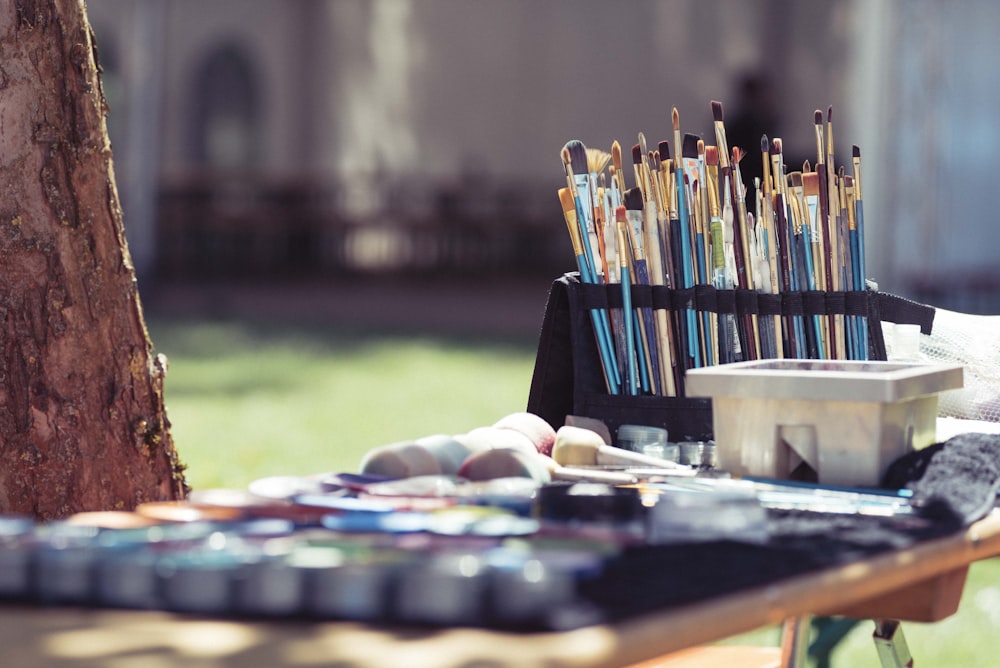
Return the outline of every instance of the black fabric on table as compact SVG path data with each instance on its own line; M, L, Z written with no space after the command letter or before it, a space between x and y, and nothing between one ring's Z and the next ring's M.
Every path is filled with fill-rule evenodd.
M959 531L987 514L993 508L1000 483L1000 435L966 433L899 459L889 468L884 487L913 490L912 504L919 510L915 516L886 517L832 514L802 511L768 511L769 538L765 545L725 541L628 548L610 562L599 577L579 583L579 594L584 605L596 608L603 621L609 622L774 582L784 578L835 566Z

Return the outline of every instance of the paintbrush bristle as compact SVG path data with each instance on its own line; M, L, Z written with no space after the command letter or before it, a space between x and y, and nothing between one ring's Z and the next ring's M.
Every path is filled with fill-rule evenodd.
M559 198L563 212L566 213L571 211L575 214L576 209L575 204L575 200L569 188L563 187L564 188L559 188L558 193Z
M713 100L711 103L712 111L715 122L723 122L724 119L722 102Z
M680 125L678 108L673 107L671 112L672 126L675 132L679 131Z
M803 194L807 196L819 195L819 174L815 172L802 173Z
M642 164L642 151L641 147L638 143L632 146L632 161L634 165L638 165Z
M611 148L612 160L613 164L616 168L620 170L622 165L622 159L621 146L618 140L614 140Z
M770 142L766 134L761 136L760 145L760 149L762 153L768 153L770 148Z
M818 109L814 111L814 125L822 125L823 121L823 115L821 110Z
M697 144L697 149L699 157L705 154L706 147L705 143L703 139L699 138Z
M588 171L592 173L601 173L606 169L611 159L611 155L604 150L593 148L587 148L586 151L588 167Z
M772 152L779 154L783 153L782 152L782 138L775 138L772 142Z
M710 145L705 147L705 161L708 166L718 166L719 160L718 146Z
M791 172L788 176L790 184L794 188L799 188L803 187L803 174L800 172Z
M698 145L699 137L691 133L685 133L682 145L682 156L686 158L698 158Z
M827 123L832 123L832 120L833 108L831 104L828 108L827 113Z
M852 157L855 158L860 158L860 149L858 145L853 145L852 148Z
M807 159L803 162L802 172L805 173L813 172L810 161Z
M668 141L660 141L658 144L658 150L662 161L669 161L671 157Z
M631 210L644 210L644 199L641 189L637 187L634 187L629 189L624 193L623 200L626 209Z
M734 146L732 149L732 162L737 165L743 158L747 154L738 146Z
M581 140L571 140L565 144L564 149L568 149L571 161L570 163L574 174L584 174L588 173L587 156L587 149Z

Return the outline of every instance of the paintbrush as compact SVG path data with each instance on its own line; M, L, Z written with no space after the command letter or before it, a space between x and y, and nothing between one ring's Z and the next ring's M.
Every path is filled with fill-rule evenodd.
M699 138L697 142L697 149L699 161L699 173L701 214L697 231L702 236L702 246L699 258L699 272L698 283L711 284L711 279L707 270L709 259L709 252L707 240L708 228L708 222L710 218L710 213L708 199L708 176L706 156L707 148L704 140Z
M853 205L853 178L846 175L844 165L838 169L838 188L840 207L840 213L838 220L841 233L841 253L844 270L844 279L845 291L858 291L856 280L856 232ZM864 359L861 355L861 341L858 318L854 315L846 315L845 320L848 358L854 360Z
M814 262L815 287L820 290L826 290L824 264L824 257L821 250L821 232L822 220L820 216L820 194L819 189L820 175L814 172L806 172L802 173L803 187L804 215L809 217L810 225L810 233L812 241L812 251ZM831 353L830 328L831 318L821 318L821 337L824 358L830 358Z
M572 140L563 147L561 154L567 176L567 185L572 196L581 245L581 255L577 257L582 281L588 283L599 283L594 264L592 235L593 225L587 221L587 209L583 204L584 197L581 192L581 185L587 189L589 198L589 175L586 162L586 147L578 140ZM617 368L607 312L602 309L595 309L590 311L598 344L601 354L610 394L620 394L621 380Z
M717 148L718 148L720 178L724 183L720 184L720 193L724 193L723 216L725 221L726 215L725 209L727 205L731 208L734 221L738 220L738 214L735 209L740 196L739 189L732 176L732 169L730 161L730 150L726 137L723 106L721 102L712 100L711 105L713 114ZM734 227L734 252L736 267L736 282L739 287L745 288L746 284L744 259L742 255L742 242L739 238L739 232L738 227Z
M681 266L677 269L681 272L682 288L694 288L694 277L692 259L690 213L685 184L682 153L678 151L675 155L674 165L679 223ZM701 366L700 350L698 344L697 321L695 312L689 308L683 308L683 314L686 324L685 331L687 359L685 361L685 368L689 368ZM682 146L679 116L677 108L673 106L671 115L675 147Z
M660 172L663 189L663 206L666 211L667 224L661 231L663 246L663 259L667 287L674 289L679 288L683 282L680 237L680 225L677 201L676 174L668 140L661 140L658 144L658 152L661 168ZM685 337L686 325L679 310L675 310L667 312L671 344L671 369L676 394L682 394L686 356Z
M708 194L710 214L710 222L712 285L718 290L733 290L735 284L731 242L727 242L720 198L718 176L719 150L714 146L707 146L706 151L706 171L708 175ZM720 313L715 316L715 328L716 350L719 363L728 363L739 361L741 357L739 342L736 332L734 315L730 313Z
M865 245L862 182L862 166L860 148L856 145L852 146L852 158L855 210L855 219L858 241L858 260L860 279L860 285L858 289L866 289Z
M615 168L613 164L608 167L611 178L611 187L606 189L604 193L605 208L607 212L608 223L604 231L604 244L608 274L607 283L621 283L620 267L622 262L628 259L620 256L615 210L622 205L622 195L618 188ZM611 332L615 346L617 363L621 377L625 376L624 362L627 358L627 352L622 308L614 307L609 309Z
M636 181L636 186L640 191L645 202L647 188L645 176L643 170L643 162L641 145L637 143L632 148L632 155L633 171Z
M697 280L698 285L712 285L708 272L708 260L706 256L710 250L710 239L705 232L709 227L707 210L703 216L700 212L695 241ZM715 326L712 312L708 310L700 310L699 333L702 357L705 365L713 365L717 363L717 356L715 352ZM707 184L695 180L693 188L693 195L696 200L705 199L707 207L707 198L703 198L707 193Z
M596 148L587 147L586 150L588 172L594 174L599 174L605 171L611 161L612 157L610 153Z
M865 244L862 187L862 166L860 148L856 145L852 145L852 161L854 188L854 214L857 243L857 262L859 278L858 289L866 290ZM867 360L868 342L868 319L861 317L860 322L862 343L861 350Z
M723 199L723 218L726 237L732 237L736 287L748 289L746 262L741 226L746 224L745 207L740 201L742 186L737 182L730 159L730 149L726 137L722 102L711 100L717 146L719 151L720 194ZM756 336L752 319L747 313L737 327L743 359L748 360L756 359L757 349Z
M783 186L781 196L787 228L787 236L790 283L790 290L797 292L805 291L806 282L804 261L801 252L801 224L797 217L795 202L788 186L788 176L782 171ZM810 354L808 337L803 315L795 314L792 319L795 331L796 358L808 358ZM781 140L776 139L774 145L780 146ZM780 155L780 148L775 150Z
M691 186L692 196L689 202L692 224L691 229L694 261L693 265L694 283L707 283L706 269L705 265L704 222L708 216L707 189L705 188L706 174L704 160L704 142L694 134L686 133L683 138L682 150L684 171Z
M611 212L605 211L601 183L604 177L603 173L611 161L611 155L603 150L587 147L586 149L588 180L591 193L591 198L593 213L593 217L601 261L599 269L599 273L604 281L607 282L605 275L607 271L606 254L605 227L611 216Z
M778 243L778 265L781 290L785 292L795 291L797 282L794 266L793 237L789 227L789 212L786 192L787 186L784 170L781 138L774 138L771 142L771 168L774 187L775 236ZM783 317L784 340L787 346L786 357L797 358L804 357L803 348L804 338L801 334L801 315L787 315Z
M826 145L825 165L827 176L827 193L829 204L828 210L830 218L831 232L830 239L833 247L828 250L834 263L833 290L841 291L846 289L842 269L842 252L837 214L839 210L839 198L834 153L834 142L831 104L827 111L827 119L825 135ZM836 334L835 339L837 360L846 358L846 347L844 323L844 315L835 313L834 320Z
M578 196L574 195L569 187L557 190L582 283L591 283L591 271L588 265L584 248L585 243L579 223L579 215L580 207ZM620 393L620 382L615 359L610 353L610 347L603 331L597 310L591 310L590 315L601 362L601 369L609 394L616 395Z
M663 234L666 267L669 287L679 289L683 283L680 235L680 226L677 197L676 174L668 140L658 142L658 149L660 154L662 179L664 184L665 203L668 213L668 225ZM673 369L676 387L679 395L682 391L686 357L685 337L686 325L679 310L670 310L669 317L673 335L674 348Z
M625 184L622 159L621 146L617 139L612 142L612 165L615 171L614 172L619 193L623 194L627 188Z
M758 177L754 177L754 202L755 214L748 213L748 219L753 220L753 234L754 238L753 251L753 269L755 284L759 293L766 294L773 294L767 255L770 242L768 232L763 221L766 212L770 207L765 207L762 180ZM760 314L758 320L757 325L759 329L760 347L760 359L772 359L778 357L777 331L780 326L780 320L770 315ZM769 215L773 216L773 211L768 211Z
M646 240L647 266L651 285L662 286L667 285L664 238L668 223L668 214L663 201L664 196L662 187L661 166L658 150L649 153L649 162L652 200L646 202L644 212ZM675 362L668 315L665 309L653 309L655 342L653 346L657 353L657 366L659 373L659 383L657 387L657 393L672 397L676 391L673 369Z
M660 230L659 198L658 189L651 164L644 159L642 168L647 188L644 201L634 196L631 206L642 206L639 215L631 214L639 220L645 260L644 273L641 277L642 285L661 284L662 266L662 244ZM651 306L643 306L639 312L642 319L646 361L648 369L650 390L653 394L660 395L664 394L663 371L664 359L660 354L660 339L656 322L656 317ZM645 137L639 132L640 147L645 146ZM630 208L628 202L625 207Z
M625 391L627 395L633 396L638 394L639 381L639 371L637 367L638 357L635 346L636 336L634 329L633 316L634 312L631 299L631 288L630 267L635 263L632 254L632 245L629 239L630 233L625 206L619 206L616 210L616 227L619 256L623 258L620 269L622 295L623 299L622 320L624 337L626 349L626 355L624 361Z
M651 166L647 163L646 158L648 151L646 139L644 133L640 131L637 136L639 150L640 170L643 176L643 189L644 201L649 201L653 197L650 191L652 187L651 176Z
M675 288L680 286L677 257L678 251L674 246L675 229L679 227L674 180L673 162L668 141L660 141L658 145L658 152L660 156L664 198L663 206L667 213L668 225L663 231L664 249L664 260L668 287Z
M802 172L794 172L788 175L788 190L794 222L795 242L795 251L798 255L800 271L799 289L812 291L816 289L809 216L804 200L803 176ZM806 330L806 341L808 356L813 359L824 359L822 344L822 320L819 314L812 314L808 319L809 326Z
M834 291L838 289L834 270L835 262L832 252L832 229L829 205L827 175L825 165L820 162L815 165L819 193L818 198L819 215L817 221L819 227L822 251L823 274L825 278L825 291ZM839 334L835 315L829 314L827 319L829 333L828 358L833 359L843 359L839 352L842 348L837 342Z
M691 133L685 133L683 137L682 152L684 169L690 188L689 208L691 212L692 258L693 284L708 284L706 257L705 221L708 217L707 189L705 188L706 174L704 159L705 146L703 140ZM700 351L704 366L713 364L709 337L710 325L708 313L703 311L698 313L698 332Z
M639 187L626 191L624 199L631 246L633 276L635 284L646 286L650 285L649 271L645 247L646 239L645 227L646 223L645 217L646 205ZM636 352L639 359L640 378L643 391L649 393L659 389L659 361L656 349L652 344L655 339L655 326L651 307L644 306L636 310L637 323Z
M826 181L825 158L825 140L823 122L823 112L817 109L814 113L814 127L817 156L816 161L816 181L818 209L813 217L816 227L820 232L819 237L819 253L816 258L825 258L827 254L827 244L824 231L828 226L828 203L827 194L820 183ZM818 283L819 289L827 291L832 289L832 282L828 275L826 261L818 263ZM804 165L803 174L814 171Z
M755 283L753 274L754 254L753 226L746 209L746 189L743 183L739 165L746 153L739 147L735 145L732 149L731 171L732 178L737 195L735 202L736 219L733 226L740 231L738 235L742 247L737 249L738 254L741 250L745 268L745 283L743 287L748 290L755 290ZM744 316L744 326L747 332L748 352L749 359L760 359L760 340L758 326L758 317L755 312Z
M760 146L762 161L762 191L758 187L758 196L762 197L761 204L761 227L762 231L760 243L764 245L764 253L767 266L767 281L769 292L773 294L779 294L777 242L775 234L774 211L774 189L770 161L770 142L766 134L761 137ZM771 349L775 357L782 358L784 353L780 335L781 329L781 318L779 314L775 314L769 327L773 337Z

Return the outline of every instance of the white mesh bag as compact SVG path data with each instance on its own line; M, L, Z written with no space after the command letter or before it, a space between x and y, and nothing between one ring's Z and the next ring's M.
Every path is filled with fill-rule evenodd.
M943 417L1000 422L1000 316L967 314L936 308L931 335L920 334L917 326L883 322L887 359L957 364L964 366L964 388L941 393L938 402L938 414Z

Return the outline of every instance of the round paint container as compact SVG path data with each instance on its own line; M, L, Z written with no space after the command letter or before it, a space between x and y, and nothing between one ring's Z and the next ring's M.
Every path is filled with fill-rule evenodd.
M105 550L95 568L96 590L96 601L103 605L122 608L155 609L163 605L158 589L157 564L162 555L149 545Z
M668 430L652 426L628 424L624 424L619 427L617 434L617 446L642 454L650 446L665 448L668 442Z
M241 518L243 514L239 508L220 506L202 506L182 501L165 501L140 504L136 509L137 513L149 519L164 522L194 522L217 521L233 521Z
M480 554L459 552L433 555L405 569L401 575L395 598L394 612L397 619L406 622L437 625L475 625L484 622L485 597L489 581L489 570Z
M488 557L491 565L490 590L490 611L493 621L505 625L516 625L537 623L547 618L552 610L571 604L576 598L574 578L569 571L558 567L538 555L519 554L513 559L506 557L499 561L495 554Z
M294 541L290 539L272 539L261 545L261 557L245 565L235 582L235 610L242 614L257 616L289 616L302 612L304 605L303 600L305 572L289 561L289 556L294 548Z
M360 558L349 561L345 560L344 553L337 549L313 548L307 551L296 552L291 558L292 563L305 570L305 610L310 614L322 618L368 621L385 620L389 611L389 594L404 563L402 555L386 551L370 554L368 558Z
M35 545L35 522L30 518L18 516L0 516L0 599L23 599L29 596L32 590L31 575L31 563Z
M219 532L211 534L199 548L181 550L165 555L157 563L157 582L166 608L175 611L209 614L225 614L233 609L233 583L245 566L258 557L260 552L237 538Z
M100 531L95 527L79 526L63 522L55 522L43 526L39 531L39 542L34 553L34 589L39 599L45 603L54 603L83 605L91 603L94 597L94 569L99 560L99 546L97 540Z
M296 476L270 476L252 481L247 488L247 492L252 496L258 499L269 499L275 501L288 501L297 495L306 494L321 494L329 492L331 487L324 483L322 479Z
M715 443L710 441L685 441L679 443L679 463L695 467L710 468L715 467L717 462L715 451Z

